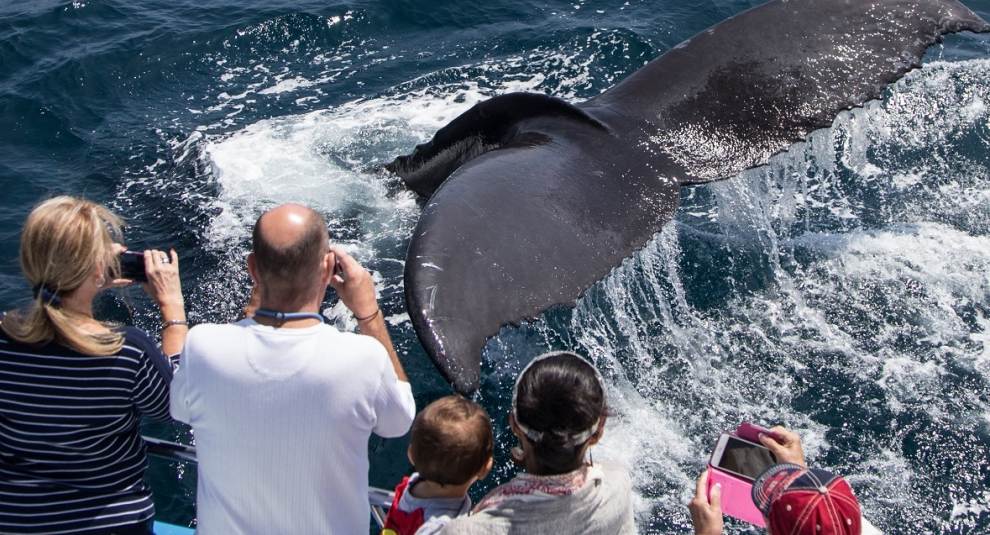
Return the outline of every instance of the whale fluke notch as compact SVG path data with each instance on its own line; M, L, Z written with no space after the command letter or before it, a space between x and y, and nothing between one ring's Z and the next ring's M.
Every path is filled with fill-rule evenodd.
M830 126L838 113L879 97L886 86L919 65L926 49L948 32L990 30L988 24L956 0L775 0L740 14L679 45L597 97L577 105L541 95L511 94L480 103L439 131L433 140L389 165L411 188L428 198L407 252L404 284L411 321L428 354L457 391L467 394L479 388L482 348L503 326L531 319L555 305L572 305L584 292L652 238L675 214L681 185L730 178L747 169L767 163L771 157L820 128Z
M409 189L424 197L428 197L457 169L466 162L492 150L517 146L534 146L550 140L537 136L520 136L515 128L520 121L535 117L554 117L571 120L604 130L605 126L579 108L561 99L541 94L529 93L511 93L486 100L475 105L437 132L431 141L417 146L412 154L398 157L387 165L386 169L401 177Z

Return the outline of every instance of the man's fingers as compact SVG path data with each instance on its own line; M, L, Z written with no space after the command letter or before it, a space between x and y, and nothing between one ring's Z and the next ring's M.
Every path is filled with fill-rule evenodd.
M707 468L699 477L696 484L696 498L700 498L704 501L707 501L706 495L708 478L709 476L709 471Z
M710 504L713 510L721 514L721 484L716 483L712 488L710 495Z
M334 273L334 279L340 282L335 283L342 285L347 282L349 286L352 281L358 285L362 285L365 279L370 279L370 273L355 259L345 251L339 247L331 246L330 251L335 257L337 264L341 268L339 273ZM339 289L332 279L331 284L335 289Z
M344 266L350 262L356 262L348 253L338 246L332 245L329 249L330 254L334 255L337 262Z
M360 272L358 271L364 268L354 258L341 248L335 246L331 246L330 251L335 257L336 261L341 267L346 278Z
M760 442L772 452L779 462L782 458L782 454L787 452L786 448L772 437L762 433L759 437Z
M178 255L174 248L170 250L170 254L171 264L177 269L178 269L179 259Z
M796 438L797 438L797 434L781 426L776 426L770 429L779 443L783 444L787 444L791 442Z
M760 433L758 437L759 441L765 446L771 449L774 447L779 447L780 443L777 442L772 435L769 435L764 433Z

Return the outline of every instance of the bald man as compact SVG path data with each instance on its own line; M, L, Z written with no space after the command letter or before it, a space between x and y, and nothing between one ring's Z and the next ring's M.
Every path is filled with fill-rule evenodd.
M305 206L283 205L263 214L255 226L248 266L259 301L252 317L230 325L199 325L190 330L171 388L171 416L192 426L198 452L197 532L201 534L367 534L369 524L367 443L372 433L391 438L407 433L416 411L410 386L387 332L370 274L343 250L329 245L327 226L321 216ZM319 311L328 285L334 287L340 298L356 318L361 334L345 333L323 323Z

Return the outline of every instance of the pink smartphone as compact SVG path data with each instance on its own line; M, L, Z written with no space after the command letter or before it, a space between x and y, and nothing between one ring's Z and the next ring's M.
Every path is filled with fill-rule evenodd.
M743 422L736 430L735 435L745 440L759 444L760 442L759 437L760 433L766 435L778 441L782 439L778 434L762 426L748 422Z
M709 464L708 494L710 499L711 489L716 484L721 484L721 504L723 513L760 527L766 527L763 516L752 500L752 486L756 478L767 468L775 464L776 460L771 452L762 445L728 434L722 434L711 457Z

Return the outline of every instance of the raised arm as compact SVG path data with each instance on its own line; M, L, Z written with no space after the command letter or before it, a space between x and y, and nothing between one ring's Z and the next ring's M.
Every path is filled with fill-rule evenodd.
M338 247L332 246L331 251L339 268L332 277L330 284L337 292L341 300L357 319L361 333L376 339L385 347L397 377L400 381L409 382L395 350L385 324L383 315L376 300L374 285L370 273L345 251Z

